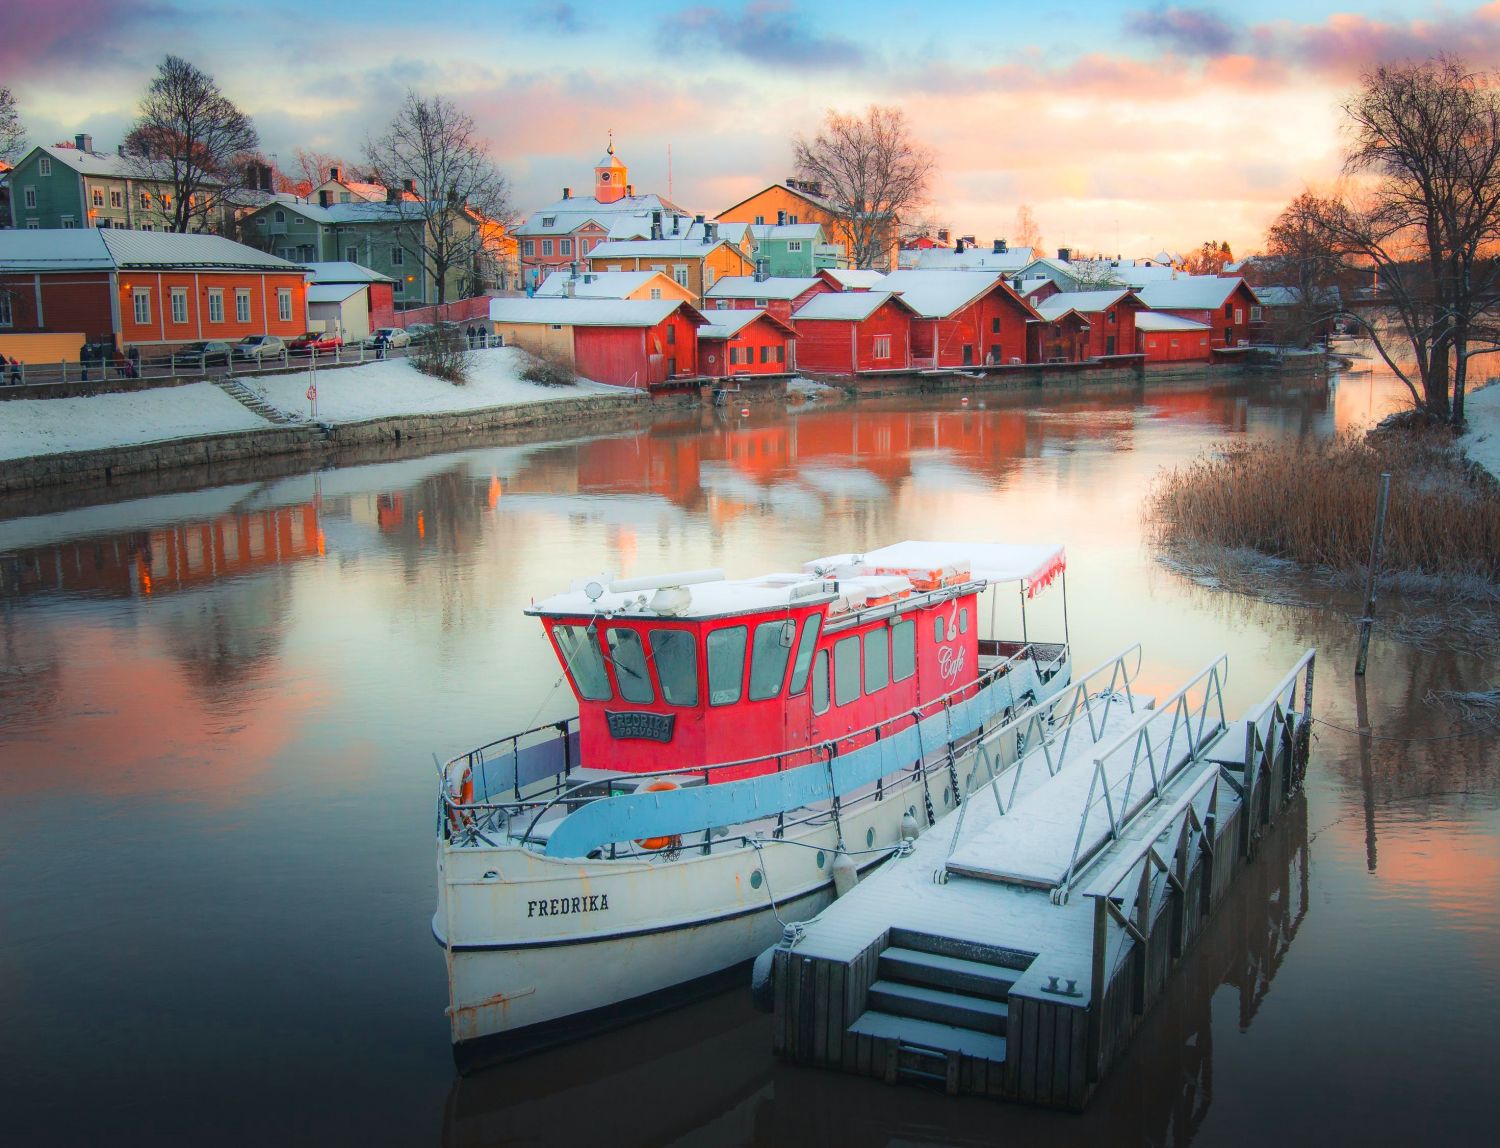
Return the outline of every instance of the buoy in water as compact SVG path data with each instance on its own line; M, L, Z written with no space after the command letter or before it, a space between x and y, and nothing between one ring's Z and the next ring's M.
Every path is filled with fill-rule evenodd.
M842 897L848 894L858 883L858 871L851 857L844 850L839 850L832 863L831 871L837 897Z
M965 396L960 398L961 405L969 405L969 397Z
M742 407L740 410L740 415L743 417L747 417L750 413L750 409L747 407Z

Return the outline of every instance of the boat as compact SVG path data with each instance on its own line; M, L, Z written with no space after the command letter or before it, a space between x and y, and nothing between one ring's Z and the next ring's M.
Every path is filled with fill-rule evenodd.
M450 1036L460 1068L517 1056L669 1007L721 983L913 840L1016 759L1016 736L979 737L1058 694L1071 680L1064 549L1058 545L907 541L866 552L813 559L800 571L733 580L714 569L635 579L587 578L527 609L539 620L578 703L575 717L512 734L440 762L437 807L437 905L432 928L448 963ZM1058 582L1063 606L1046 611L1061 640L1032 640L1027 605ZM996 636L1002 607L1014 633Z

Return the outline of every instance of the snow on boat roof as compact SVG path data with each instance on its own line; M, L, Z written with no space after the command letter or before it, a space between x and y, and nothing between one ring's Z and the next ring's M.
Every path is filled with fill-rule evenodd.
M833 585L811 573L774 573L751 579L695 581L681 587L690 596L682 608L669 611L654 609L651 603L657 591L675 586L672 573L651 580L654 588L613 591L611 577L602 574L594 580L603 591L592 599L587 589L588 580L575 584L575 588L535 603L527 613L551 616L579 616L606 615L630 618L676 618L685 620L773 611L835 600ZM684 581L700 578L704 571L681 574Z
M860 554L836 555L806 564L807 570L827 572L854 566L887 570L934 570L946 567L969 570L972 577L993 583L1020 581L1032 592L1042 589L1065 568L1065 548L1059 544L1013 544L940 541L905 541Z

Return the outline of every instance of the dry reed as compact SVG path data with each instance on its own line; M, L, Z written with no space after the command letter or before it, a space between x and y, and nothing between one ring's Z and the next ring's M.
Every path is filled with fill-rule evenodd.
M1392 575L1435 575L1445 583L1464 579L1500 583L1500 489L1491 477L1471 465L1443 434L1396 432L1365 437L1351 434L1330 438L1223 445L1187 465L1161 474L1148 497L1147 518L1157 544L1168 550L1191 551L1207 547L1244 549L1346 574L1363 573L1369 560L1380 473L1392 474L1381 570Z

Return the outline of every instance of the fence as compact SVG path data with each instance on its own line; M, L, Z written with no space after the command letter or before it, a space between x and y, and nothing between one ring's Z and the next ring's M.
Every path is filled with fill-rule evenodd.
M441 304L394 311L393 325L408 326L419 323L434 324L444 321L465 324L477 320L488 320L490 300L489 296L479 296Z

